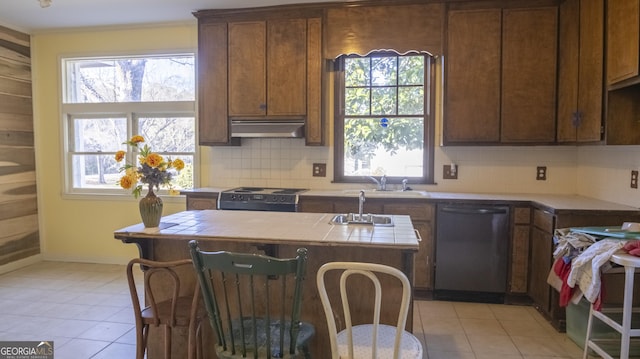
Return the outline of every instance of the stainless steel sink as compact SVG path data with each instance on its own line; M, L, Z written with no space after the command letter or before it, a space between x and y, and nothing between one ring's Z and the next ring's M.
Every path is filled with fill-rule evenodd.
M364 214L360 217L358 214L352 213L346 214L340 214L336 215L332 218L330 223L335 224L359 224L379 226L385 226L389 227L394 226L393 219L389 216L368 214Z

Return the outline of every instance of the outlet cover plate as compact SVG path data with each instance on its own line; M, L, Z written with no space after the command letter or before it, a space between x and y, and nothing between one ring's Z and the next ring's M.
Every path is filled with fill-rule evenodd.
M631 172L631 176L630 187L634 189L637 189L638 187L638 171L636 170L632 170Z
M537 170L536 180L540 180L545 181L547 176L547 167L545 166L539 166L538 165Z
M452 173L451 169L451 165L448 164L443 166L443 179L456 179L458 178L459 166L456 166L456 168L455 172Z
M313 170L313 174L312 172L313 177L326 177L326 164L324 163L314 163L312 168Z

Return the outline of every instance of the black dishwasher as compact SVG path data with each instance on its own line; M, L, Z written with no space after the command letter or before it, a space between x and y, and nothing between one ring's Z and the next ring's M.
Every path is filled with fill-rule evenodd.
M436 216L436 234L434 299L500 303L504 302L507 283L507 271L509 240L509 207L496 205L442 204L438 204Z

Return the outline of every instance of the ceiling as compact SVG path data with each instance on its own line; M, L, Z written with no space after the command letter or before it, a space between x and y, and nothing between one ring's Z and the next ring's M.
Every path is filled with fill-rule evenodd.
M327 2L336 0L109 0L105 1L87 0L52 0L49 7L41 8L39 0L0 0L0 25L31 34L45 31L84 27L123 26L181 22L195 22L192 12L197 10L208 9L243 8L298 3Z

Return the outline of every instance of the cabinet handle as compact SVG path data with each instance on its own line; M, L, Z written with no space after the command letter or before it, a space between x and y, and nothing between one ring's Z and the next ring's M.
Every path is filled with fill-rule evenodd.
M260 104L259 107L261 110L266 110L267 106L266 104Z
M414 229L414 231L417 237L419 242L423 241L422 240L421 236L418 230L416 229Z

